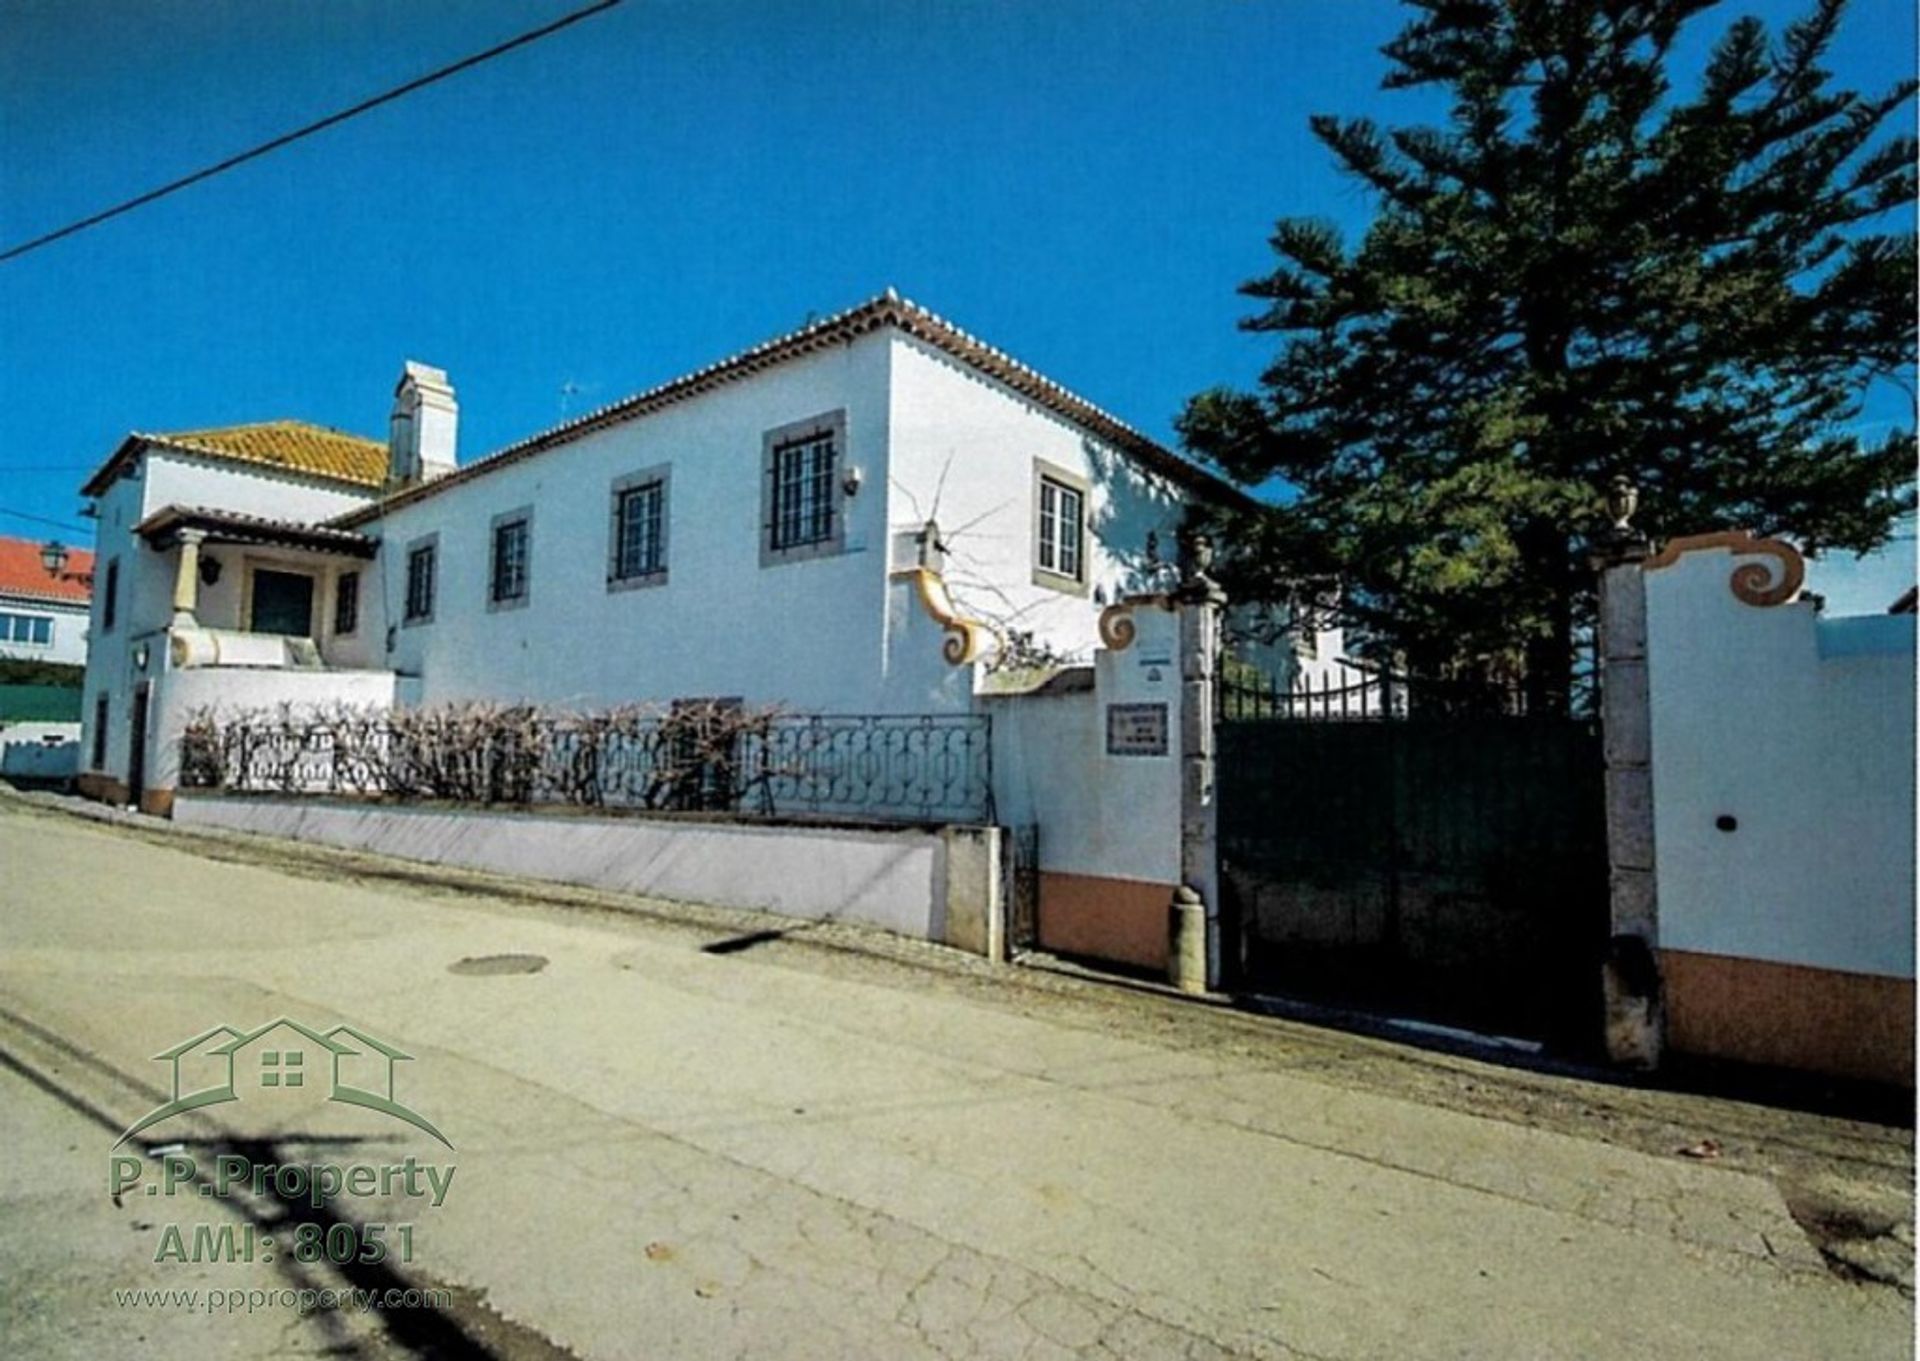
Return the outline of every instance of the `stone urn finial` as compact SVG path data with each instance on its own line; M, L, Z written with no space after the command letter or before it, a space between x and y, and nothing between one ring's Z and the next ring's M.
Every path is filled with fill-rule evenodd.
M1180 584L1178 593L1182 598L1203 599L1217 602L1224 598L1219 584L1212 576L1216 555L1214 540L1205 531L1195 530L1180 535Z
M1630 522L1638 507L1639 495L1637 485L1626 474L1616 474L1610 481L1606 498L1606 508L1612 522L1612 532L1617 537L1626 537L1635 534Z

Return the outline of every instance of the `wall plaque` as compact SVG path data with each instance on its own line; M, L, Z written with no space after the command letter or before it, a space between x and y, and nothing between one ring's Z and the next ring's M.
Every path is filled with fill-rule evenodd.
M1107 754L1117 756L1164 756L1168 754L1169 706L1165 703L1123 703L1107 705L1106 742Z

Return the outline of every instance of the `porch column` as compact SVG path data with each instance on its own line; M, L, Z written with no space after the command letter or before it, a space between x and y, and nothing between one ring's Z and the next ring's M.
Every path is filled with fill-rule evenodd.
M1217 865L1217 817L1214 714L1220 612L1226 594L1209 574L1214 559L1211 541L1201 534L1185 546L1182 581L1174 596L1178 608L1181 679L1180 734L1181 768L1180 859L1181 886L1174 895L1169 979L1184 992L1200 993L1219 986L1222 976Z
M1664 1041L1664 1017L1658 949L1658 909L1654 851L1654 822L1644 563L1651 547L1645 536L1627 524L1637 504L1637 492L1626 478L1616 477L1607 500L1614 523L1593 554L1592 565L1599 574L1598 650L1609 869L1610 939L1603 971L1605 1047L1610 1058L1622 1066L1649 1070L1660 1064Z
M196 615L200 552L200 546L207 536L203 530L182 528L176 532L179 555L173 598L172 628L189 629L199 627Z

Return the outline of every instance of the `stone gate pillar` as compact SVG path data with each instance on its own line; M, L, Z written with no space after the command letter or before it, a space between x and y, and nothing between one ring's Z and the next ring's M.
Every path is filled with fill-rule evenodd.
M1221 610L1225 603L1224 591L1210 576L1214 547L1205 535L1195 535L1184 547L1181 584L1173 596L1179 612L1181 800L1180 825L1180 885L1173 902L1169 966L1170 980L1184 991L1198 993L1219 987L1222 974L1217 856L1217 812L1214 718Z
M1654 824L1644 562L1651 548L1646 537L1629 525L1638 495L1629 479L1616 476L1607 497L1614 524L1596 547L1591 563L1599 574L1598 640L1609 872L1610 927L1607 955L1603 966L1605 1046L1610 1059L1624 1067L1653 1068L1660 1062L1665 1038L1658 949L1658 906L1654 854Z

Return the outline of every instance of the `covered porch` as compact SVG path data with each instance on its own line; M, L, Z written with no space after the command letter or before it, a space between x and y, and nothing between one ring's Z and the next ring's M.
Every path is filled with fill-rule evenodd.
M152 551L172 558L172 613L168 628L170 665L179 669L210 666L313 670L366 669L385 659L379 611L369 589L372 574L366 570L378 552L378 540L354 531L201 508L169 506L146 518L135 531Z
M163 815L169 814L178 773L180 736L196 714L294 710L318 713L335 706L390 706L395 696L396 675L385 667L385 627L370 566L378 551L378 540L352 531L204 508L170 505L143 520L134 531L149 550L171 561L171 611L166 626L134 638L132 711L125 782L100 795ZM163 617L162 601L147 600L139 612L146 618Z

